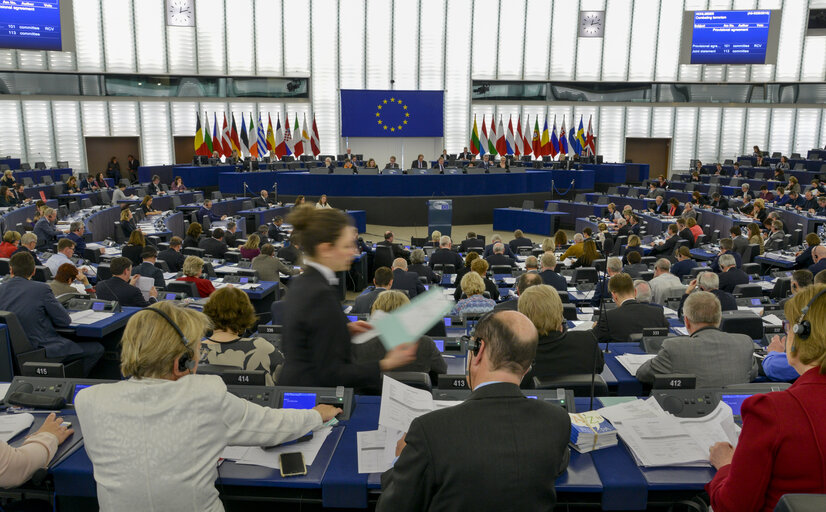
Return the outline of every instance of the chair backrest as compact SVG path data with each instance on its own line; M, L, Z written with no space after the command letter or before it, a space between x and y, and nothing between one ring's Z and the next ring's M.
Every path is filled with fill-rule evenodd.
M490 267L490 270L492 274L506 274L510 275L511 273L511 266L507 265L494 265Z
M433 269L435 271L440 271L444 274L456 274L456 269L454 264L434 264Z
M0 258L0 276L10 275L10 269L9 258Z
M196 284L194 282L182 281L172 281L167 284L166 291L184 293L188 297L198 298L200 296L198 292Z
M742 263L751 263L759 254L760 248L758 244L749 244L747 249L742 256Z
M785 298L791 294L791 278L787 277L778 277L775 282L775 285L771 293L771 297L777 300L781 300Z
M562 376L546 376L548 377L536 376L533 377L533 384L535 389L564 389L573 391L575 397L586 397L590 396L592 374L574 374ZM600 375L596 375L594 379L594 396L608 396L608 387L605 381Z
M186 256L192 255L200 257L202 260L206 254L206 250L201 248L195 247L187 247L182 250L182 253Z
M733 291L733 295L743 297L762 297L762 288L759 284L753 283L748 283L746 284L742 284L736 285Z
M575 269L571 281L573 283L578 283L583 281L595 284L598 282L598 270L594 267L581 267Z
M52 278L51 272L49 268L44 266L35 266L35 273L31 280L35 281L46 282Z
M430 392L432 391L432 385L430 377L428 373L422 372L390 371L392 372L384 372L384 375L412 387Z
M253 207L253 201L249 200L244 200L246 201L242 201L241 209L244 210L251 210Z
M17 316L13 312L7 311L0 311L0 322L6 325L8 332L12 354L12 363L15 373L19 373L17 366L17 356L38 348L31 343Z
M378 246L375 248L374 259L374 268L378 268L384 266L392 269L393 256L393 252L391 247L385 246Z
M534 201L532 200L523 200L522 207L522 209L527 210L533 209L534 207Z
M755 313L751 311L745 311L735 310L733 311L723 311L720 327L720 331L731 333L739 333L748 335L753 339L761 339L764 333L764 329L762 319Z
M219 200L223 199L222 193L219 191L213 191L211 194L211 198L214 200Z
M773 511L775 512L820 512L826 509L826 494L786 494L781 497Z

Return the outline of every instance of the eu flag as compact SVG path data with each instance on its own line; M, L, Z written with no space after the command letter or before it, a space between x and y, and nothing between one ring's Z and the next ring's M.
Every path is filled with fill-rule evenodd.
M444 91L367 90L341 90L341 128L342 136L351 137L443 137L443 111Z

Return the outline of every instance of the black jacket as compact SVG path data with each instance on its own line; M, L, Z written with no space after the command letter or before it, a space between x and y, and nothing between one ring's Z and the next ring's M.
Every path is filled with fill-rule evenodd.
M643 304L633 299L626 301L617 308L605 311L605 317L600 319L593 331L599 342L628 342L630 334L641 333L643 328L654 327L669 327L662 308L653 305Z
M677 243L680 237L679 235L674 235L665 240L662 245L656 245L652 247L650 254L652 256L657 256L672 257Z
M436 284L440 282L439 276L428 266L424 264L412 264L407 268L411 272L415 272L418 276L423 277L427 277L429 282Z
M453 264L457 271L464 265L464 261L459 254L451 249L439 248L430 256L429 265L432 269L437 264Z
M562 407L524 397L516 385L508 383L493 383L477 389L462 404L429 413L414 419L406 435L406 445L393 468L382 475L382 494L376 507L377 512L398 512L432 510L552 510L556 501L554 481L566 469L569 456L570 418ZM458 442L445 432L463 432L474 431L474 443Z
M485 259L491 268L496 265L516 267L516 262L512 259L503 254L493 254Z
M717 297L721 304L721 311L728 311L737 310L738 308L736 300L732 294L718 289L709 291ZM689 294L683 294L678 309L678 317L683 318L683 305Z
M132 261L133 266L137 266L142 262L141 255L145 247L140 245L124 245L121 250L122 256L127 258Z
M115 300L119 302L121 306L132 307L145 307L157 301L153 297L148 301L144 298L141 292L136 286L132 286L119 277L114 276L97 284L95 290L98 299L105 300Z
M228 249L227 245L224 241L216 239L212 237L205 237L199 242L198 247L203 249L206 251L206 255L212 256L216 258L223 258Z
M732 268L725 272L721 272L719 275L719 289L729 293L733 293L736 286L740 284L747 284L750 282L747 274L743 270L736 268Z
M544 284L549 285L558 290L563 292L567 291L567 282L565 277L552 270L545 270L539 273L541 277Z
M150 262L142 262L140 265L136 266L132 269L132 274L138 274L144 277L150 277L154 279L154 285L156 288L165 286L165 281L163 275L163 271Z
M389 247L392 249L393 257L394 259L398 258L402 258L409 262L409 252L403 247L399 244L386 241L382 241L375 244L378 247Z
M467 239L463 240L460 244L460 252L465 254L469 252L474 251L478 253L482 253L485 249L485 245L482 240L477 238Z
M393 283L391 289L396 290L406 290L410 299L414 298L419 294L425 292L424 285L418 279L419 275L414 272L405 271L398 268L392 271L393 277Z
M527 238L524 237L520 238L516 238L507 243L514 254L518 254L519 247L527 247L532 248L533 244L531 240Z
M532 376L548 377L578 374L590 374L594 371L598 374L602 372L604 364L603 352L597 348L597 341L593 331L566 331L561 332L555 331L539 337L536 356L533 368L523 379L523 387L532 384Z
M170 248L159 252L158 259L166 262L169 267L169 272L181 272L185 258L182 252L176 251Z

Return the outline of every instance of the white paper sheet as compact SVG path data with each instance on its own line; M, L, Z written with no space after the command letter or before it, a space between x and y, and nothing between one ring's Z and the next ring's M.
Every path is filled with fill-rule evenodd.
M22 413L20 414L7 414L0 416L0 440L6 443L19 433L29 428L32 424L34 418L32 414L26 413Z
M782 325L783 321L778 317L774 314L770 314L763 316L763 321L772 325Z
M367 473L375 473L384 472L392 466L385 462L385 443L386 431L382 429L381 430L357 432L358 471L360 474Z
M74 325L88 325L99 321L111 317L114 313L96 312L92 310L84 310L70 313L70 316Z
M633 354L625 353L627 354L617 355L616 359L632 376L636 374L637 370L646 362L656 357L656 354Z
M571 321L575 325L568 331L583 331L592 330L593 323L590 319L587 321Z
M433 399L431 393L408 386L384 375L380 408L379 425L387 428L405 432L409 430L410 424L415 418L433 410Z
M144 299L148 301L150 297L150 291L154 284L154 278L142 276L140 276L136 282L136 286L140 289Z

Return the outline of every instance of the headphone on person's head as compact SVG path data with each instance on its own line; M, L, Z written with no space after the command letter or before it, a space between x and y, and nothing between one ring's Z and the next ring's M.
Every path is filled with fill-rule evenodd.
M486 340L479 338L477 338L476 333L478 326L492 317L495 311L491 310L491 311L484 313L476 322L470 334L462 338L465 339L467 346L467 351L472 352L475 357L478 353L481 348L481 342Z
M804 340L808 339L811 334L811 325L809 321L804 319L813 303L820 297L826 293L826 289L823 289L812 297L805 307L801 310L801 314L797 321L792 328L792 331L795 335L795 339L799 338ZM794 344L793 343L790 349L795 350Z
M196 363L193 352L189 346L189 341L180 328L165 312L154 308L145 308L144 311L151 311L158 314L163 317L176 332L179 335L180 339L186 350L184 354L180 356L178 366L178 371L182 372L189 371L190 373L195 369Z

